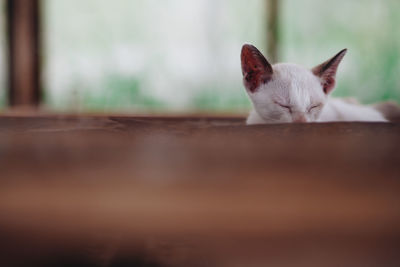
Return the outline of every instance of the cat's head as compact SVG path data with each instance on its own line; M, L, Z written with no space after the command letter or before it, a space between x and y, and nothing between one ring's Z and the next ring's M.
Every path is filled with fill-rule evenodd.
M348 50L344 49L332 58L312 69L308 69L298 65L285 63L271 65L256 47L249 45L244 45L242 49L241 58L242 69L244 85L256 112L267 122L274 123L297 122L312 122L317 120L324 106L329 95L333 90L335 86L335 78L338 66Z

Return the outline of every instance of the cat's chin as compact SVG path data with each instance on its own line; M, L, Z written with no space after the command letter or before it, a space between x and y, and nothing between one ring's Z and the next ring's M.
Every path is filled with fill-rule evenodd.
M253 109L250 113L247 119L246 124L249 125L265 124L269 123L266 121Z

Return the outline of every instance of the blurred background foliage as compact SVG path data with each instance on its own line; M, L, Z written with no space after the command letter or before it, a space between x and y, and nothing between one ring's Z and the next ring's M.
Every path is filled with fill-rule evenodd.
M338 85L334 93L335 96L355 96L366 104L390 99L400 101L400 0L343 0L329 1L307 0L284 0L282 10L282 25L281 34L282 56L284 61L293 61L303 63L307 66L311 66L345 48L350 49L340 68L338 76Z
M242 43L252 43L265 52L267 43L266 32L267 0L191 0L43 0L43 78L44 103L47 108L58 111L116 111L142 113L165 112L244 112L249 109L250 103L242 86L239 55ZM324 61L342 49L348 48L349 52L340 68L335 96L355 96L366 103L391 99L400 101L400 0L346 0L327 1L313 0L281 0L280 4L279 53L280 61L293 62L311 67ZM5 105L6 81L4 10L0 23L0 107Z

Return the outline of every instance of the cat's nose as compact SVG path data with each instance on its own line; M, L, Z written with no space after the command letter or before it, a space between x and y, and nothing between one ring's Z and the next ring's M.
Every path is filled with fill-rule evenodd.
M308 122L307 119L304 114L297 114L292 116L292 121L295 123L306 123Z

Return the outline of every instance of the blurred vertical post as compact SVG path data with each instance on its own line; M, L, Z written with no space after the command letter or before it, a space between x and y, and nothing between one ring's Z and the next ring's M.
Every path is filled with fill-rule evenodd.
M8 60L9 70L9 105L19 107L34 107L39 105L41 93L40 90L40 40L39 35L40 19L39 0L7 0L7 16L8 46L9 56Z
M269 60L275 63L278 61L279 57L279 4L279 0L266 0L267 2L267 49Z

